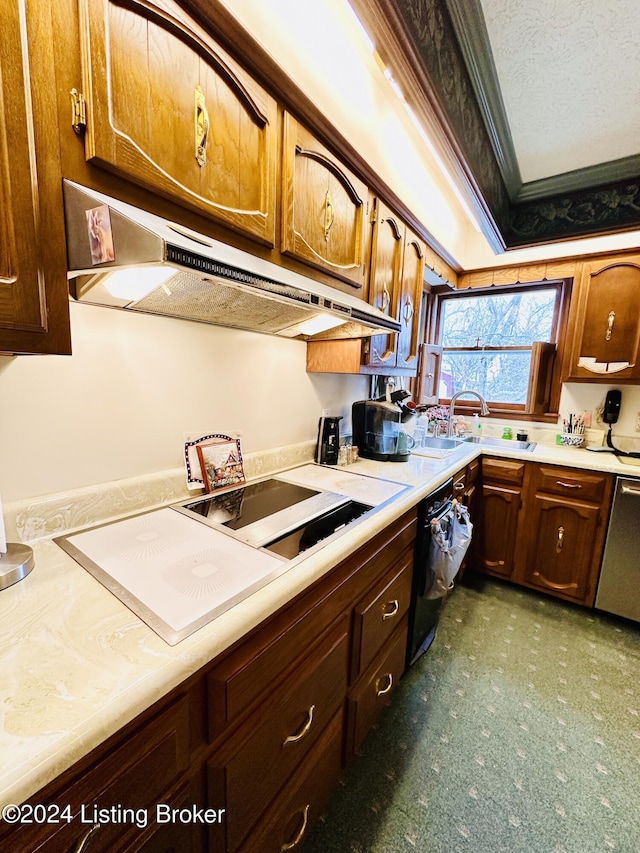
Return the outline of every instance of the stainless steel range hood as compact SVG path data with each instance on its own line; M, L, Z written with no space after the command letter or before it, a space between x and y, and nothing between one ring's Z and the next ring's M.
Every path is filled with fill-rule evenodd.
M307 340L347 339L400 331L399 323L360 299L112 198L65 180L64 196L70 288L72 297L80 301Z

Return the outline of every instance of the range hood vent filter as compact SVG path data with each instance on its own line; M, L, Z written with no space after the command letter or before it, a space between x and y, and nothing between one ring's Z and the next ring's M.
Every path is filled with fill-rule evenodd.
M236 327L239 317L254 330L272 334L277 334L308 319L309 314L306 308L266 299L220 280L202 279L188 272L182 272L168 280L166 289L161 286L136 303L135 308L141 311L226 326Z

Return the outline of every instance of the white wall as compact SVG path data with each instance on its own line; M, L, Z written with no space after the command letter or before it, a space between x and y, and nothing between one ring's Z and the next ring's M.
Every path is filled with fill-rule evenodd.
M368 396L369 380L364 377L308 375L305 370L305 343L174 319L148 316L86 305L71 304L73 356L0 357L0 493L6 502L181 466L185 432L241 434L243 450L248 452L316 439L318 418L324 408L349 420L351 402Z
M640 432L636 430L636 420L640 410L640 385L628 386L613 381L609 384L568 383L563 386L560 403L560 416L573 412L591 411L593 415L592 427L600 429L609 429L598 418L603 406L607 391L611 389L618 389L622 392L620 416L618 422L613 426L612 435L617 436L633 437L640 443Z

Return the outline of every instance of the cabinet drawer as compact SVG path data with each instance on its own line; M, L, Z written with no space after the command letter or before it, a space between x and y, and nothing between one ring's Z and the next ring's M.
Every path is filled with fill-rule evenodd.
M352 673L352 681L371 664L375 656L398 626L409 607L413 564L413 555L405 555L401 565L395 567L363 599L354 609L354 631Z
M304 595L292 606L284 610L247 638L207 674L209 740L213 741L228 725L274 690L279 680L284 679L303 651L313 643L357 601L370 586L386 574L402 554L413 550L417 523L416 510L411 510L331 572L327 579Z
M472 460L466 468L466 486L468 487L475 483L478 477L480 470L480 461L477 459Z
M507 460L496 458L484 457L482 460L482 474L485 481L500 482L516 485L522 485L524 478L526 463L513 460Z
M589 472L576 469L555 467L540 465L537 474L538 490L546 493L568 497L574 500L595 502L600 503L605 495L608 483L612 480L611 475Z
M322 813L339 781L341 772L343 714L341 710L333 719L312 751L291 779L285 791L265 814L242 847L242 853L280 853L284 850L296 850L303 841L310 829Z
M156 803L166 802L166 795L189 765L189 720L187 699L183 697L114 749L108 757L96 763L74 783L53 797L36 795L34 802L45 805L54 801L62 809L68 805L74 818L68 823L62 819L58 825L26 825L11 838L11 850L37 850L46 853L74 850L97 822L102 825L92 834L89 849L93 853L111 853L122 850L146 828L155 821ZM124 814L121 820L111 817L113 808Z
M376 660L359 681L350 694L348 705L347 758L351 757L359 748L379 713L387 703L393 690L404 672L407 640L408 617L405 616L400 626L382 655Z
M210 781L218 803L224 798L226 809L227 851L236 850L263 812L316 742L324 729L343 703L347 685L348 621L345 617L337 630L304 657L303 667L295 684L266 709L262 708L245 723L233 738L239 745L237 751L225 761L224 752L216 759L224 766L209 768Z

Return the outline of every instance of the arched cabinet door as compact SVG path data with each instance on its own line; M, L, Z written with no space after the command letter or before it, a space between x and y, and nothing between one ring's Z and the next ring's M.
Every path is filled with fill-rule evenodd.
M632 380L637 382L640 378L640 255L584 263L580 278L573 324L576 329L569 378L602 382Z
M369 303L395 319L397 315L396 303L401 287L402 265L405 228L404 224L380 199L376 199L375 220L373 226L371 260L369 282ZM367 351L367 364L371 366L387 367L396 365L396 334L372 336Z
M166 0L160 6L136 0L79 0L83 64L83 94L86 104L85 158L226 226L272 247L275 236L275 193L277 146L277 103L248 74L177 6Z
M353 174L290 115L285 113L284 129L281 251L306 263L337 276L360 288L364 282L364 240L368 192L367 186Z
M0 36L0 354L67 354L71 352L68 294L59 151L56 136L56 111L54 65L55 46L50 39L35 36L51 29L49 4L25 4L16 0L7 0L3 3Z
M420 310L423 288L425 257L425 246L420 239L407 228L406 231L403 258L402 285L397 300L396 316L401 324L401 331L398 336L397 347L397 367L417 369L420 338Z

